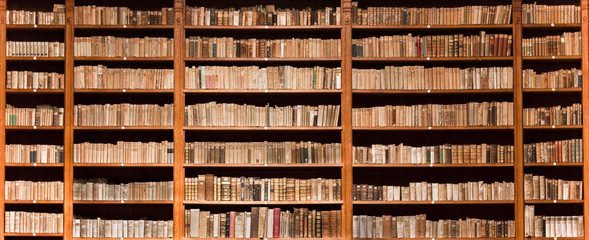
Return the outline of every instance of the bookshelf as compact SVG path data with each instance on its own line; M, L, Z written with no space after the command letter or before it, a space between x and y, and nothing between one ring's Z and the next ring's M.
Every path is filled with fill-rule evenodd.
M428 1L400 2L359 0L291 1L250 0L241 2L226 0L104 1L74 0L35 1L35 7L16 0L0 0L0 100L0 116L6 113L6 104L30 108L43 104L64 108L63 126L13 126L0 118L0 197L1 213L12 211L63 213L63 233L0 233L0 240L37 238L102 240L119 238L79 238L74 236L74 221L78 216L90 218L173 220L173 237L129 239L204 239L188 236L185 227L185 210L196 209L218 213L233 211L250 211L252 206L287 209L306 208L320 211L341 210L341 237L322 237L327 240L350 240L354 238L354 219L357 215L380 216L413 216L427 213L428 220L473 218L499 220L514 220L514 237L468 238L503 240L523 239L546 240L554 237L526 237L525 206L534 206L537 215L560 216L580 215L585 221L584 232L589 233L588 219L589 165L579 162L524 162L526 144L581 138L583 156L589 154L589 91L587 81L580 87L526 86L523 73L529 68L537 74L560 70L577 69L585 76L589 76L589 0L539 1L540 5L570 4L581 7L580 23L524 22L522 13L531 0L498 0L476 3L468 1ZM324 178L341 180L341 200L327 201L235 201L185 200L185 178L195 178L201 174L212 174L216 176L307 179ZM353 122L354 109L382 106L433 104L450 105L492 101L513 103L513 125L416 126L359 126ZM356 57L351 47L361 38L399 35L428 36L451 34L478 35L481 31L512 36L511 54L506 56L474 56L452 57L430 55L417 57ZM321 67L340 70L340 86L320 89L277 89L190 88L186 87L186 68L194 66L255 67L263 68L290 66L297 68ZM341 107L337 126L190 126L185 120L185 107L212 101L260 106L333 105ZM186 143L203 142L266 142L291 142L338 143L341 148L341 161L334 163L185 163ZM383 70L388 66L421 66L427 68L479 68L500 67L513 68L513 85L509 87L479 88L457 87L397 89L355 88L353 70ZM336 39L341 45L341 53L334 57L188 57L186 41L189 37L283 39ZM371 7L459 7L471 5L511 5L511 19L508 23L482 24L361 25L353 21L354 11ZM354 200L354 184L407 186L418 181L433 183L452 183L505 181L514 183L514 200L430 200L368 201ZM513 146L513 162L356 163L355 148L376 145L435 146L448 144L463 146L489 144ZM279 8L323 10L327 7L340 8L340 24L320 25L191 25L186 22L188 7L238 8L260 5L274 4ZM161 126L85 126L77 125L73 112L79 104L173 104L173 123ZM76 67L103 65L110 69L165 69L173 71L173 87L166 89L120 88L76 88ZM113 144L117 141L134 142L170 142L173 147L172 161L155 163L117 162L112 163L74 162L76 143ZM173 181L173 200L74 200L74 180L104 177L116 183L155 181ZM74 38L93 36L110 36L127 38L164 37L173 40L172 56L152 57L103 57L74 55ZM75 8L89 5L128 7L132 10L168 11L170 23L148 25L126 24L77 24L75 18ZM526 200L525 173L556 179L583 181L583 198L574 200ZM565 32L581 32L582 54L564 55L551 54L524 56L522 39L559 35ZM64 181L64 200L5 200L5 182L16 180L41 181ZM568 105L581 102L584 111L581 125L524 125L524 109ZM63 163L9 162L4 153L11 144L63 146ZM64 75L65 88L7 88L7 71L55 72ZM64 43L65 53L63 57L33 56L7 56L7 41L56 41ZM51 11L55 4L63 4L64 24L7 24L7 10ZM557 237L566 240L585 239L581 237ZM0 225L5 226L5 218L0 218ZM449 240L465 238L437 238Z

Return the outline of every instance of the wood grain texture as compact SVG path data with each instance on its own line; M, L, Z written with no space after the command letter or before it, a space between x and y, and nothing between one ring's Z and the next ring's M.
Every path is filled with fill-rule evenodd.
M173 138L174 136L174 165L173 169L174 189L173 217L174 225L174 237L177 239L184 237L184 206L183 202L184 196L184 170L183 166L184 160L184 145L185 141L184 128L184 108L185 104L184 87L184 81L185 63L183 58L184 54L185 33L184 26L185 0L174 0L174 9L175 13L174 26L174 44L175 46L174 53L174 127Z
M582 101L583 113L583 126L582 130L583 148L583 163L585 163L583 167L583 188L584 197L583 195L584 203L583 208L585 236L587 237L589 230L589 225L587 221L589 221L589 188L588 184L589 178L589 164L586 164L589 154L589 84L586 77L589 76L589 20L588 22L589 14L589 0L581 0L582 32L582 61L583 83Z
M74 150L74 118L73 114L74 110L74 29L74 14L75 0L66 0L66 8L65 51L66 60L65 67L65 83L64 106L65 113L64 120L65 127L64 132L64 199L63 210L64 216L63 233L64 239L73 239L73 221L74 217L73 196L74 172L73 162Z
M516 239L524 239L525 234L524 227L524 187L523 178L524 174L523 159L523 88L522 75L522 38L523 36L521 18L522 12L522 0L512 0L513 37L513 41L512 45L514 58L513 56L514 89L513 100L514 112L513 114L515 126L514 133L514 156L515 164L514 168L515 202L514 208L515 230L515 235Z
M353 151L352 112L353 108L352 101L352 23L352 0L341 0L341 13L343 28L341 33L342 41L342 56L344 60L342 62L342 84L341 107L341 125L343 129L341 133L342 159L343 164L342 173L342 198L343 202L342 209L342 237L345 239L352 239L353 235L353 183Z
M5 126L6 90L6 27L6 0L0 0L0 101L1 99L0 106L0 207L1 205L0 214L4 215L5 209L4 201L5 197L5 161L6 163L5 154L6 137ZM4 217L0 217L0 226L4 227ZM4 231L0 231L0 240L4 240Z

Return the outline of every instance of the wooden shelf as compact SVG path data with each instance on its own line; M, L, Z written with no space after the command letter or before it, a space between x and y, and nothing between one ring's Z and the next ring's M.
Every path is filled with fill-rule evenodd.
M525 204L583 204L584 202L584 200L525 200Z
M223 238L221 239L227 240L257 240L264 239L269 240L267 239L274 240L341 240L344 238ZM221 238L198 238L184 237L181 239L186 240L212 240L219 239ZM432 240L430 239L432 238L428 239L426 240Z
M417 95L436 94L513 94L513 89L463 89L441 90L432 89L428 90L367 90L361 89L363 90L353 90L352 92L355 94L378 95L387 94L408 94L406 95L413 94Z
M354 30L376 30L380 31L385 30L393 31L398 30L425 30L429 29L450 30L456 29L467 30L474 30L495 29L512 30L512 24L466 24L464 25L353 25L352 28Z
M36 167L34 168L41 167L64 167L64 164L62 163L5 163L5 166L8 167Z
M191 127L187 126L183 128L186 131L340 131L343 129L340 127Z
M65 25L44 25L36 24L38 25L30 24L7 24L5 29L16 30L36 29L53 30L63 30L65 29Z
M262 167L271 168L339 168L343 167L343 164L314 164L310 163L308 164L234 164L228 163L210 164L188 163L184 163L184 167L189 168L264 168Z
M170 94L174 93L174 89L76 89L75 88L74 93L95 94L114 93L118 94L131 93L148 93L152 94L161 93L166 93Z
M583 240L586 238L582 237L535 237L531 238L524 238L527 240Z
M577 162L572 163L568 163L561 162L557 163L524 163L524 166L531 167L557 167L576 166L581 167L584 165L581 161L581 163L575 163Z
M491 201L474 200L470 201L353 201L354 204L361 205L433 205L437 204L450 205L489 205L487 204L494 205L503 205L512 204L516 203L512 200L501 200Z
M536 61L555 60L576 60L581 61L581 56L579 55L575 56L523 56L522 58L523 60Z
M451 131L474 130L512 130L514 126L458 126L456 127L353 127L353 130L358 131L421 131L425 130L436 131Z
M403 164L353 164L353 168L427 168L431 167L444 168L510 168L514 167L514 163L460 163L442 164L438 163L432 164Z
M171 62L175 59L172 57L74 57L74 61L133 61L140 62L144 61L155 62Z
M61 233L4 233L4 236L13 237L11 236L18 237L61 237L64 235Z
M573 93L580 93L582 92L582 88L537 88L524 88L523 91L525 93L556 93L560 92Z
M94 168L101 167L169 167L173 167L173 163L74 163L73 166L76 167L90 167Z
M65 90L61 89L6 89L6 93L21 94L63 94Z
M173 200L167 201L154 201L148 200L142 201L126 200L120 201L122 200L116 201L117 200L110 201L106 201L106 200L102 201L98 200L93 201L81 200L74 200L73 202L74 204L87 205L97 205L101 204L118 205L124 205L128 204L139 205L156 205L173 204Z
M304 90L271 90L249 89L245 90L241 89L185 89L183 93L192 94L294 94L341 94L343 90L335 89L316 89Z
M63 204L63 200L4 200L4 203L7 204Z
M7 55L6 60L9 61L65 61L65 57L8 57Z
M320 62L340 62L343 60L341 57L327 58L320 58L316 57L306 58L291 58L287 57L281 58L276 57L264 58L247 58L243 57L237 58L222 58L218 57L214 58L213 57L209 58L190 58L186 57L185 60L187 62L248 62L252 63L269 62L299 62L304 63L311 62L315 63Z
M515 238L436 238L434 239L441 240L515 240ZM384 240L402 240L400 239L407 240L409 239L414 240L432 240L432 238L352 238L355 240L377 240L375 239ZM551 240L555 240L552 238L548 239ZM524 238L527 239L531 239L529 238Z
M120 239L129 240L171 240L174 238L163 238L165 237L159 238L75 238L74 236L73 240L122 240Z
M338 205L343 203L343 201L189 201L185 200L183 204L190 205Z
M582 125L564 125L546 126L528 126L524 125L523 128L525 130L543 130L556 129L554 130L563 129L577 129L581 130L583 128Z
M123 131L128 130L173 130L173 126L74 126L73 129L76 130L91 130L95 131L106 130L119 130Z
M579 29L579 31L582 25L581 24L581 23L560 24L558 24L554 23L556 24L522 24L522 28L525 29L538 29L542 30L555 29Z
M6 130L62 130L65 128L62 126L6 126Z
M205 25L185 25L185 30L295 30L316 31L339 30L343 29L341 25L312 25L290 26L231 26L225 26L215 25L211 26Z
M513 61L513 57L509 56L507 57L430 57L429 59L425 57L352 57L352 62L368 62L366 63L375 62L457 62L488 61Z
M165 29L173 30L174 29L174 25L81 25L75 24L74 27L76 29L89 29L93 30L104 29L127 29L144 30Z

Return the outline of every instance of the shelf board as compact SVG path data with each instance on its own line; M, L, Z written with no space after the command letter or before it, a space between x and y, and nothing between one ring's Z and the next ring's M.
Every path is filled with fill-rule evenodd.
M64 89L6 89L6 93L23 94L42 94L47 93L62 94L65 92Z
M249 89L185 89L184 92L188 94L341 94L343 90L337 89L327 89L291 90L271 90Z
M580 162L581 163L575 162L562 162L554 163L550 162L548 163L524 163L524 166L529 167L560 167L573 166L577 166L582 167L584 163Z
M508 168L510 167L514 167L514 163L458 163L444 164L437 163L433 164L353 164L353 168L426 168L430 167L447 168L479 168L504 167Z
M74 167L90 167L94 168L99 167L173 167L174 163L74 163Z
M128 130L173 130L173 126L74 126L73 129L76 130L93 130L97 131L104 130L123 130L121 131Z
M343 240L343 238L221 238L224 240L259 240L264 239L269 240L267 239L276 240ZM222 239L220 238L199 238L185 237L180 238L183 240L209 240ZM431 240L431 238L427 239L423 239L426 240ZM115 240L121 240L119 239L112 239ZM140 239L143 240L143 239L144 238ZM550 239L553 240L555 239Z
M582 237L534 237L530 238L524 238L527 240L583 240L586 238Z
M5 200L4 203L7 204L63 204L64 201L62 200Z
M430 57L429 60L425 57L352 57L352 62L368 62L366 63L375 62L432 62L430 61L439 62L450 62L483 61L512 61L514 57L508 56L504 57Z
M195 167L198 168L261 168L265 167L270 168L339 168L343 167L343 164L235 164L227 163L211 164L205 163L207 164L193 163L184 163L184 167L189 168Z
M9 236L9 237L13 236L18 237L61 237L64 235L61 233L4 233L4 236Z
M352 238L355 240L377 240L375 239L382 240L402 240L400 239L407 240L409 239L414 240L430 240L434 239L439 240L515 240L514 236L510 238L508 237L505 238ZM546 240L554 240L554 238L550 238ZM526 238L524 239L528 240L531 238ZM561 239L560 237L559 240Z
M54 25L36 24L6 24L6 29L22 30L31 29L38 29L57 30L63 30L65 29L65 25Z
M164 237L160 238L75 238L74 236L73 240L122 240L120 239L129 240L171 240L174 238L168 238Z
M191 201L185 200L183 204L196 205L336 205L343 204L343 201Z
M329 58L309 57L305 58L292 58L288 57L280 58L276 57L264 58L258 57L260 58L248 58L244 57L236 58L223 58L217 57L213 58L213 57L208 58L198 57L199 58L186 57L185 60L187 62L247 62L251 63L270 62L300 62L304 63L309 62L341 62L343 58L339 57Z
M556 93L560 92L575 93L582 93L582 88L524 88L523 91L525 93Z
M480 94L498 94L502 93L507 94L512 94L514 89L462 89L440 90L435 89L425 90L375 90L359 89L357 90L352 90L353 94L379 95L386 94L421 94Z
M62 130L65 128L62 126L5 126L6 130Z
M185 30L298 30L313 31L334 30L338 30L342 29L342 25L305 25L283 26L272 26L268 25L260 26L230 26L222 25L224 26L216 25L185 25Z
M516 202L513 200L498 200L492 201L474 200L469 201L353 201L353 204L362 205L433 205L437 204L452 205L474 205L481 204L479 205L494 204L513 204Z
M122 200L116 201L117 200L109 201L101 201L97 200L93 201L81 200L74 200L73 202L74 204L89 205L107 204L112 205L124 205L128 204L139 205L153 205L155 204L160 205L169 204L173 204L173 201L153 201L149 200L141 201L128 200L120 201Z
M467 30L469 29L473 30L492 29L499 29L512 30L512 24L465 24L463 25L352 25L352 30L412 30L421 29L419 30L435 29L446 30L459 29L463 29Z
M359 131L422 131L426 130L435 131L450 131L473 130L512 130L514 126L454 126L452 127L353 127L352 130Z
M74 57L74 61L138 61L140 62L145 61L162 62L167 61L171 62L175 59L172 57Z
M555 200L525 200L524 203L527 204L583 204L584 202L584 200L557 200L554 202Z
M75 88L74 93L85 93L90 94L97 93L95 94L110 93L115 93L119 94L128 93L170 93L170 94L174 93L174 89L76 89Z
M547 126L528 126L524 125L523 128L525 130L543 130L556 129L554 130L563 129L578 129L580 130L584 127L581 125L559 125L551 126L553 125Z
M65 57L17 57L7 56L6 59L8 61L65 61Z
M527 29L546 29L544 30L553 29L573 29L577 28L580 30L582 26L581 23L577 23L561 24L553 23L555 24L522 24L522 28Z
M74 27L76 29L135 29L139 30L162 29L174 29L174 25L121 25L91 25L75 24Z
M581 59L582 59L580 55L576 55L574 56L522 56L523 61L524 60L537 61L543 60L541 61L548 60L576 60L581 61Z
M62 163L5 163L5 167L64 167L64 164Z
M343 127L197 127L185 126L184 129L186 131L341 131Z

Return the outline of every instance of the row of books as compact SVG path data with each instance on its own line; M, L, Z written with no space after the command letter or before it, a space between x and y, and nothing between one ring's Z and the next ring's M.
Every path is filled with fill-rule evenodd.
M6 41L6 56L11 57L64 57L65 49L65 44L58 42L29 41Z
M522 4L522 24L562 24L581 23L581 7L573 5L546 5L538 4L535 2L532 4Z
M321 143L308 141L306 142L271 142L265 141L263 142L189 142L185 143L185 163L212 164L328 164L341 163L341 143Z
M545 72L539 73L531 69L523 69L522 74L523 88L581 88L583 80L582 69L573 68L571 69L562 69L554 71Z
M353 164L450 164L475 163L479 164L496 163L514 163L514 145L480 144L461 145L455 144L448 144L433 146L409 146L402 144L392 144L386 145L378 144L374 144L368 147L362 146L353 146Z
M15 181L5 181L5 200L63 200L64 187L63 182L59 181L43 182L38 182L22 180Z
M564 107L559 105L557 106L534 108L523 108L523 124L529 126L540 126L563 125L583 125L582 114L582 105L578 103L575 103L570 106L566 106Z
M173 115L174 109L173 104L165 104L162 106L155 104L136 104L123 103L119 104L106 104L102 105L98 104L86 105L74 105L74 126L173 126Z
M524 178L525 200L579 200L583 199L583 182L581 181L566 180L560 179L551 179L544 176L529 174L524 174Z
M352 23L358 25L454 25L477 24L511 24L512 5L482 6L443 7L422 8L408 7L374 7L360 8L357 1L352 1Z
M21 71L6 71L6 89L64 89L65 81L64 74L57 73L53 72L43 72Z
M64 108L56 107L48 105L39 105L34 108L17 108L9 104L6 104L5 121L6 126L63 126L64 122Z
M93 36L89 37L74 37L74 56L79 57L173 57L174 51L174 38L157 37L129 38L110 36Z
M257 5L248 7L219 9L215 8L201 7L196 6L192 7L186 7L185 13L185 24L195 26L195 25L202 26L295 26L318 25L340 25L341 12L340 7L326 7L323 9L313 9L309 8L303 9L285 8L278 8L274 5Z
M452 104L448 105L436 104L424 104L405 106L390 106L392 105L362 108L354 108L352 112L353 126L358 127L381 127L390 126L425 127L438 126L442 127L451 126L513 126L513 102L472 102L464 104Z
M98 179L75 179L73 186L73 200L96 201L117 201L121 200L142 201L173 200L174 189L174 185L173 181L149 182L112 183L109 183L106 178L102 178Z
M64 221L62 213L51 213L35 212L13 211L5 211L5 221L4 219L5 228L4 232L7 233L63 233L63 223Z
M212 201L339 201L342 199L341 194L341 179L326 179L322 178L306 179L282 178L238 177L215 176L213 174L199 175L195 178L185 178L185 200Z
M5 147L5 163L39 163L43 164L50 163L64 163L64 150L63 146L53 145L36 145L14 144L7 144Z
M303 126L334 127L339 125L340 105L329 105L309 106L305 105L287 106L277 106L271 107L269 104L265 106L258 106L246 104L239 104L211 102L185 106L185 122L186 126L228 126L235 127L239 126L256 127L278 127Z
M511 220L504 221L470 218L454 220L448 219L432 220L428 220L425 214L411 216L395 216L387 215L379 216L353 215L353 238L432 238L500 238L515 237L515 221Z
M525 163L572 163L576 162L578 163L583 162L583 148L582 139L568 139L564 140L560 140L544 142L532 143L524 144L524 154L523 158Z
M65 25L65 4L53 4L52 12L33 11L23 10L6 10L6 24L17 24L40 25Z
M267 67L251 66L194 66L185 68L185 88L188 89L341 89L341 68L329 68L317 66L311 68L287 66L271 66Z
M86 65L74 67L74 88L77 89L174 89L174 69L139 69L125 68L110 68L103 65L89 66Z
M514 186L513 182L501 182L485 183L482 181L474 182L452 183L429 183L425 182L410 182L408 186L376 186L364 184L354 184L353 189L353 200L364 201L487 201L514 200Z
M463 34L449 35L413 36L413 34L373 37L352 40L352 56L355 57L472 57L511 56L512 35L502 34L486 34L483 30L477 35L464 36Z
M353 89L380 89L411 90L428 90L441 89L445 90L454 89L509 89L513 88L513 67L507 67L457 68L436 67L428 68L424 66L385 66L384 69L352 69L352 85Z
M581 31L577 32L565 32L561 35L556 35L540 37L526 38L522 39L522 56L571 56L582 55Z
M97 218L95 219L88 219L76 217L73 221L73 237L76 238L173 238L173 220L114 220Z
M164 141L160 142L132 142L118 141L115 143L91 143L87 142L74 144L73 162L76 163L174 163L173 155L174 151L173 146L173 142Z
M535 216L535 205L525 205L525 211L524 230L526 238L533 237L584 237L584 216Z
M86 6L76 6L74 9L74 23L82 25L174 25L174 8L163 8L158 11L148 11L132 10L127 7L112 7L90 5Z
M323 57L321 58L335 58L341 56L341 39L324 39L316 38L302 39L298 38L286 39L258 39L254 38L246 39L235 39L232 37L210 37L191 36L185 40L186 57L211 58L282 58L288 57L295 58Z
M250 212L240 212L232 211L225 213L220 213L216 214L209 211L203 211L199 209L189 209L185 210L185 232L187 237L210 238L311 238L334 238L342 236L341 223L342 215L340 210L323 211L304 208L294 208L293 211L287 210L280 210L282 208L252 207Z

